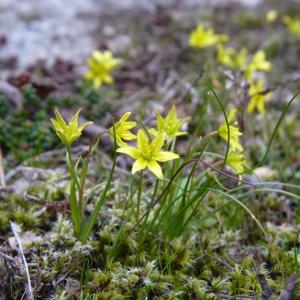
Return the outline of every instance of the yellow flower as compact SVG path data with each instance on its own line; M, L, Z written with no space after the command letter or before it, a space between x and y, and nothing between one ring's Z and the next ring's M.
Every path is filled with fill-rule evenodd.
M137 147L127 146L122 147L117 149L117 152L126 154L130 156L136 160L132 167L132 175L138 171L148 168L153 174L159 178L163 178L162 170L158 162L164 162L175 159L179 158L179 156L172 152L165 151L161 151L161 149L164 144L164 138L162 134L158 134L151 142L140 128L137 134Z
M236 171L239 175L240 174L244 173L245 168L244 166L246 162L246 160L245 156L241 153L237 152L229 151L226 162L226 164Z
M193 47L199 48L203 48L215 45L224 42L228 41L228 36L226 35L215 34L213 29L209 28L206 28L202 25L198 25L194 31L192 31L189 37L189 45Z
M236 109L230 109L227 119L228 119L230 135L229 144L232 150L235 151L243 151L243 147L242 146L239 142L239 138L242 134L237 127L237 122L233 120L237 111ZM225 122L219 127L218 132L219 136L225 140L226 141L228 141L228 130L226 122Z
M269 10L266 14L266 18L267 22L271 23L275 21L276 20L278 16L278 12L275 10Z
M136 135L130 132L131 129L135 127L137 123L133 121L127 121L131 114L131 112L127 112L127 113L123 115L121 119L117 122L115 123L114 128L115 128L116 142L119 147L125 146L128 144L127 143L123 141L128 141L136 139ZM114 138L114 131L112 126L109 130L109 134Z
M287 26L289 30L292 34L296 36L300 36L300 18L292 18L288 16L284 16L283 19L283 21Z
M88 80L93 82L94 87L97 89L104 83L105 83L109 84L113 82L113 77L109 74L120 64L120 60L113 57L112 53L109 51L99 52L101 51L94 51L91 56L88 60L87 63L89 67L89 71L88 71L84 74L84 78Z
M233 48L225 48L221 45L219 45L218 48L217 55L217 59L220 63L229 67L234 68L245 69L247 64L247 49L243 48L238 52Z
M254 55L250 64L253 65L251 66L257 70L264 71L270 71L272 67L271 63L266 60L266 56L264 51L262 50L258 50Z
M247 60L248 50L246 48L242 48L236 55L234 60L235 66L241 69L245 69L247 64Z
M157 134L161 134L165 137L172 139L178 136L186 135L187 133L188 132L184 132L180 131L180 130L184 123L189 122L187 121L191 118L178 119L175 105L173 105L167 116L164 118L158 113L156 114L157 120L157 129L159 130L151 129L148 131L156 136Z
M56 133L62 142L66 145L68 145L75 141L82 133L83 129L92 124L94 122L87 122L82 125L78 126L78 119L81 109L79 109L68 124L65 121L62 117L57 109L54 110L56 116L56 120L52 119L50 119L51 122L56 132Z
M254 111L256 109L261 113L263 114L265 111L265 102L269 99L270 95L270 93L262 93L263 91L263 86L264 84L262 80L260 80L255 83L251 83L249 90L250 101L249 102L247 108L248 112L250 113Z
M225 48L221 45L219 45L217 49L217 58L218 62L222 64L230 67L234 67L234 57L236 54L236 53L235 49L231 48Z
M247 67L245 71L245 78L249 80L252 79L253 75L254 72L258 70L259 71L270 71L272 67L271 63L266 60L266 56L264 51L262 50L258 50L254 55L251 61Z

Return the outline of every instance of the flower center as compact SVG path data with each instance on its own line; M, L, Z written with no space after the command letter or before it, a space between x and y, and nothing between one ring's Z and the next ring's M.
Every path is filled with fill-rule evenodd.
M147 150L142 153L142 157L146 160L151 160L152 158L152 152L149 148L149 150Z

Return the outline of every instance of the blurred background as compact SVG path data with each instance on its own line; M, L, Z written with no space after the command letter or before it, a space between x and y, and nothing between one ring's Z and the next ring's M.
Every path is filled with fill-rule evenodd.
M197 10L207 10L213 6L228 6L236 4L244 4L245 8L257 5L261 0L241 0L233 2L226 0L151 0L117 0L51 0L0 0L0 54L1 78L13 68L24 68L32 64L38 59L43 59L51 63L58 57L73 60L77 63L82 63L93 50L101 45L103 41L102 36L114 38L108 44L112 51L130 45L130 37L128 32L121 34L116 31L116 23L120 22L118 18L123 19L124 15L129 15L135 12L141 12L146 15L155 14L159 8L170 9L176 8L178 13L188 10L197 14ZM104 23L108 16L115 16L114 22Z

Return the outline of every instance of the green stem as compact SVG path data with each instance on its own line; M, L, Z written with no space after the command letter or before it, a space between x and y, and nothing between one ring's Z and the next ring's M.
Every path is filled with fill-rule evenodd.
M159 182L159 178L157 178L156 181L153 192L151 200L151 202L154 201L155 198L157 193Z
M136 220L137 224L139 222L140 210L141 202L143 187L143 169L140 174L139 183L138 195L137 202Z
M116 164L117 152L116 153L117 148L116 139L116 134L114 125L113 123L114 133L114 153L111 172L110 171L109 177L106 184L104 189L96 204L96 205L92 214L89 218L87 222L81 231L80 240L82 243L86 243L86 242L95 223L99 212L106 199L106 196L110 186L113 176Z
M221 109L224 116L227 129L227 143L226 152L224 157L223 166L225 166L227 161L228 153L229 155L230 143L230 136L231 138L230 126L228 118L223 104L221 100L213 88L213 87L210 82L207 79L205 80L209 90L211 91L218 103Z
M157 194L159 183L159 178L157 178L156 181L153 192L150 203L150 207L151 205L155 200ZM143 235L145 224L146 224L150 214L151 209L147 209L145 215L146 213L144 221L141 227L142 228L141 231L141 236L144 236L144 233ZM141 220L142 219L139 219L136 225L136 227L140 224Z
M168 199L168 203L171 203L176 191L176 181L174 179L174 182L175 184L170 187L170 190ZM170 171L169 174L169 178L172 178L173 174L174 174L176 166L178 169L178 166L179 160L173 160L171 163ZM174 152L175 148L176 141L176 137L175 137L172 142L170 150L172 152Z
M71 182L69 199L72 218L74 229L75 234L78 238L79 237L81 229L82 219L80 208L78 204L76 193L76 185L79 190L79 184L78 179L75 168L73 164L72 158L71 149L69 145L67 145L66 150L66 159L69 172L70 172L72 181Z
M74 178L75 182L78 188L80 185L74 164L73 164L71 148L70 145L66 145L67 155L67 166L72 178Z
M71 174L75 181L76 185L78 189L78 201L79 211L82 221L83 215L83 207L84 185L84 179L83 179L85 176L82 176L82 178L78 178L76 170L76 168L73 163L72 159L72 155L70 145L67 145L67 149L68 155L70 159L69 161L69 165ZM83 166L84 170L86 168L82 173L84 173L84 171L86 176L87 168L87 166Z
M128 199L125 204L123 210L121 220L122 220L122 224L119 230L118 231L116 239L115 239L113 244L108 252L108 262L112 262L116 255L117 251L118 244L124 232L127 221L125 220L125 216L129 206L131 205L131 201L130 200L133 196L135 192L132 189L132 185L131 187L131 191L130 191Z
M116 162L116 151L113 158L113 162L111 171L108 179L104 189L98 201L92 214L89 218L88 221L84 227L81 234L80 238L81 242L85 243L86 242L95 223L98 215L99 211L104 203L105 202L107 193L110 187L110 186L115 168Z
M204 136L199 138L198 141L195 146L190 148L187 153L188 153L185 158L185 161L188 161L194 157L198 156L197 153L197 151L201 150L200 153L199 157L201 157L203 153L208 146L210 142L211 137L212 137L218 134L217 130L212 132Z
M83 219L85 206L84 199L84 190L86 179L87 174L88 170L88 163L87 161L83 161L80 177L80 181L79 198L79 206L82 217Z
M82 190L84 190L85 183L86 179L87 172L89 167L90 161L94 151L96 148L100 140L103 135L108 133L108 131L106 130L97 135L92 142L89 147L88 153L83 165L82 175L80 179ZM86 197L86 199L83 199L83 204L82 211L84 212L88 203L89 197Z

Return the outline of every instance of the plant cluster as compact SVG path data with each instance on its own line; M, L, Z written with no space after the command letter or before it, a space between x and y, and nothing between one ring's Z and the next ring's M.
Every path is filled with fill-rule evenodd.
M0 232L6 232L11 219L23 224L26 231L23 245L37 293L52 299L225 299L231 297L259 297L264 295L266 284L276 296L283 290L286 278L300 270L299 237L299 209L294 201L300 201L298 185L274 181L266 182L281 172L294 179L300 175L291 167L274 171L267 167L261 167L269 153L277 134L282 137L280 126L297 94L284 107L274 127L267 124L266 103L274 92L267 86L266 75L275 65L265 48L258 47L252 50L230 46L235 42L227 35L218 33L212 28L199 24L188 38L190 47L202 50L190 52L197 58L208 53L223 71L244 87L246 94L244 103L232 99L225 104L216 91L221 82L206 75L200 84L195 83L188 89L203 89L203 97L194 111L184 115L178 101L169 101L164 112L149 112L147 107L141 116L132 108L117 119L111 116L103 131L96 132L90 144L81 151L82 137L87 129L97 129L96 122L112 109L113 103L103 105L105 96L112 91L102 86L113 83L113 73L121 64L121 59L117 58L108 50L93 52L87 63L89 70L84 74L79 97L64 99L62 104L53 98L43 105L33 89L27 86L22 92L33 106L24 118L28 118L38 132L31 135L39 150L52 149L57 143L55 134L64 146L66 168L60 167L58 172L47 170L38 184L24 188L21 195L1 191ZM6 148L17 149L21 141L16 136L28 135L23 124L13 131L5 122L7 113L14 115L4 96L0 98L0 114L4 119L0 135ZM0 261L0 272L4 274L4 285L16 299L22 297L24 274L8 269ZM286 16L280 20L277 10L269 10L265 16L266 26L282 21L295 39L298 35L298 19ZM66 104L81 107L70 118L66 118L62 107ZM290 135L298 123L292 119L283 130L283 135ZM263 153L256 166L251 157L250 146L256 149L258 158ZM104 151L101 147L104 137L113 142ZM269 127L263 133L256 125L257 120ZM48 112L57 106L54 111L54 117L48 120ZM285 149L283 144L278 151L281 158ZM220 118L213 104L217 105L222 114ZM261 142L258 152L256 140ZM44 237L36 236L43 231ZM188 97L183 97L184 106ZM17 288L12 290L10 282Z

